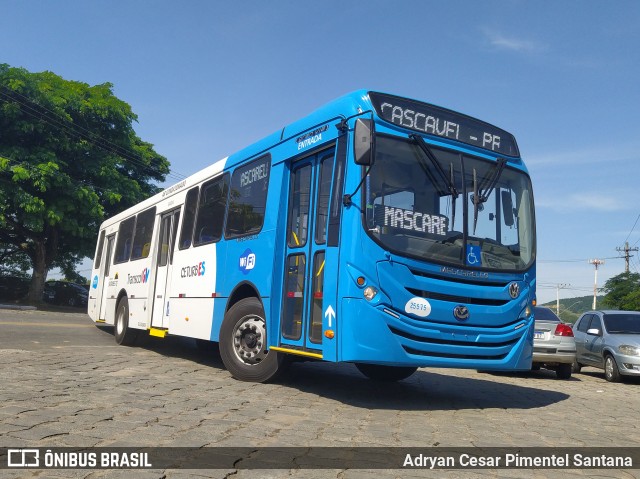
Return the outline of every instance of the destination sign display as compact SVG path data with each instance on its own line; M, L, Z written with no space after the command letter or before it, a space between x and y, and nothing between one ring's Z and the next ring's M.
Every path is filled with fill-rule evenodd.
M513 135L499 128L471 117L443 108L428 104L394 96L371 92L369 95L372 103L378 115L384 120L402 127L416 131L458 141L508 156L519 157L519 151Z

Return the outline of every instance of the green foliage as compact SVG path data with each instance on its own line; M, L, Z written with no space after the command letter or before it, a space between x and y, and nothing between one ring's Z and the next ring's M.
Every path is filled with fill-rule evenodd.
M609 279L604 285L603 290L606 294L603 301L603 307L610 309L624 310L631 311L636 311L640 310L640 273L634 273L626 272Z
M31 263L29 257L19 248L15 246L0 244L0 276L8 276L27 277L26 271L30 269Z
M0 245L17 248L30 258L35 273L45 275L60 257L66 262L93 255L98 227L103 220L160 191L155 182L164 180L169 171L169 161L154 151L152 145L141 140L134 132L133 123L138 119L128 104L115 97L110 83L92 86L84 83L66 80L50 72L34 73L0 63Z

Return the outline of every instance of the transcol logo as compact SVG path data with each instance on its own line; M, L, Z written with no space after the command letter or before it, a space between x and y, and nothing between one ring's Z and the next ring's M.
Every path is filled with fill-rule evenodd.
M244 274L249 274L250 270L254 269L256 261L256 256L250 249L246 249L242 255L239 260L239 267L240 271Z
M140 275L127 275L127 284L136 284L143 283L141 284L147 283L149 277L150 271L148 268L145 268Z
M92 286L93 289L97 289L98 283L99 283L99 279L98 275L95 275L93 279Z

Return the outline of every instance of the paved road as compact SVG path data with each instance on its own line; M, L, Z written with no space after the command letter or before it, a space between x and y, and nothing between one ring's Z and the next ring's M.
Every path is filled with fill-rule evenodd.
M640 382L609 384L597 370L588 368L568 381L559 381L548 371L514 375L488 374L462 370L422 369L407 380L393 384L381 384L364 379L351 364L295 363L286 378L275 384L245 383L231 379L215 353L201 353L191 340L181 338L149 339L140 347L129 348L116 345L111 328L97 328L85 314L0 310L0 447L121 446L397 446L401 447L524 446L640 446ZM155 478L212 477L335 477L340 478L427 477L593 477L594 470L496 470L437 472L414 470L229 470L163 470L129 471L97 470L0 471L0 477L132 477ZM602 471L598 477L638 477L639 470Z

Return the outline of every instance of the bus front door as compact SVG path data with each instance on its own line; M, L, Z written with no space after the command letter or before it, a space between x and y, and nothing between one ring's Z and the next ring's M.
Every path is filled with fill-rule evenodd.
M280 348L287 350L292 350L308 356L327 359L326 342L323 338L324 330L333 328L335 324L336 297L335 282L331 281L331 290L326 288L325 273L335 271L337 266L332 264L338 254L327 255L327 224L334 163L335 147L295 162L292 166L289 189L283 294L280 323ZM330 255L331 261L327 260Z
M155 283L154 290L152 320L151 325L155 328L168 328L170 307L169 297L170 287L170 270L172 265L177 229L180 213L180 209L176 209L162 215L160 221L159 236L156 265Z

